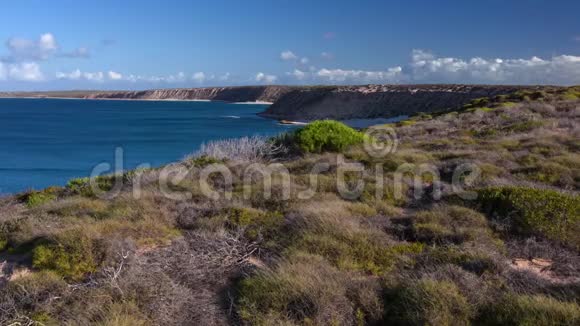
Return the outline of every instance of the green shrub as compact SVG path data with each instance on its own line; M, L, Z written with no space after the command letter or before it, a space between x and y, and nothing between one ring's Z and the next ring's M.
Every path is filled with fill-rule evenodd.
M26 202L27 206L30 208L38 206L56 199L56 196L53 194L41 192L34 192L29 195Z
M543 126L543 122L541 121L526 121L524 122L518 122L504 128L507 131L518 133L520 133L527 132L539 127Z
M321 257L300 253L284 259L272 270L261 270L256 274L241 281L238 288L238 298L237 303L238 313L242 320L252 325L354 325L358 322L365 321L372 324L377 322L382 317L383 309L380 298L380 286L375 279L355 278L355 275L341 272L329 264Z
M98 265L98 257L96 247L92 240L78 230L69 230L57 235L54 239L37 244L33 251L33 267L43 270L51 270L68 279L78 281L82 279L87 273L94 272Z
M284 216L278 212L266 212L251 208L233 208L226 210L228 225L232 228L240 228L244 230L244 235L251 240L256 240L260 238L264 238L269 239L275 236L278 230L280 229L284 222Z
M473 136L481 138L492 137L497 135L498 134L498 130L495 128L491 127L487 127L487 128L477 131L474 131L472 132Z
M577 195L561 193L555 190L539 189L524 187L491 187L479 190L478 200L484 212L495 217L510 218L514 231L526 235L539 234L560 242L580 248L580 239L577 234L580 230L580 200Z
M399 264L411 264L410 257L423 251L424 245L420 243L407 243L392 245L383 245L363 232L349 234L337 235L310 233L303 235L289 250L289 252L298 251L302 251L322 256L340 269L345 270L364 271L376 275L381 275L390 271Z
M572 175L572 171L568 168L559 164L552 162L538 162L534 165L523 169L517 173L524 176L528 179L539 182L564 187L568 186L572 187L574 184L574 180Z
M562 99L567 100L576 100L580 99L580 89L576 88L571 88L565 91L561 96Z
M192 159L191 162L194 166L202 168L212 164L223 163L223 160L221 160L205 155L204 155Z
M419 241L430 243L460 243L478 238L489 237L489 235L486 218L478 212L459 206L451 206L442 208L435 208L431 210L418 212L413 221L413 233L415 238Z
M426 265L438 265L451 264L456 265L466 270L480 275L487 271L497 271L497 265L490 256L480 252L474 252L473 248L463 249L457 246L436 246L427 250L418 257L419 264Z
M31 191L19 196L18 199L26 204L30 208L36 207L51 201L55 200L58 196L58 195L62 188L56 187L50 187L40 191Z
M580 324L580 305L573 303L561 302L551 298L537 295L533 296L512 294L505 296L488 307L482 310L478 319L483 325L539 325L576 325Z
M339 122L330 120L323 120L321 121L316 121L295 132L295 137L296 141L303 152L321 153L326 151L333 152L340 152L344 150L349 146L362 142L365 135Z
M8 239L4 238L1 234L0 237L0 252L1 252L8 248Z
M95 197L96 195L95 191L91 186L91 179L87 177L83 178L70 179L65 188L73 194L80 195L87 197ZM97 190L105 192L109 191L113 188L115 180L115 176L99 176L92 179L97 188Z
M387 304L386 318L387 324L404 325L469 325L473 315L473 311L467 300L459 291L456 285L450 282L444 281L438 281L427 279L423 279L418 281L408 282L388 291L386 303Z
M415 120L402 120L404 121L397 122L396 126L397 125L399 127L411 126L416 124L418 122Z
M1 290L0 300L7 300L1 302L4 304L11 301L15 303L14 310L24 310L19 313L25 312L36 321L40 322L44 325L58 325L52 317L43 310L52 307L47 307L54 298L61 298L68 289L68 286L61 276L51 271L40 271L25 274L7 283L5 287ZM7 309L2 312L9 314L14 312ZM13 325L20 325L17 322ZM54 307L58 305L53 303ZM37 323L32 324L37 326Z

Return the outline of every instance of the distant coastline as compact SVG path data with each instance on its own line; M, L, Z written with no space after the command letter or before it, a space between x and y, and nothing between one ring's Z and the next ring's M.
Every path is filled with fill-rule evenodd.
M309 121L321 119L332 119L339 120L391 118L419 113L428 113L458 108L477 98L492 97L509 94L524 90L542 91L564 87L548 86L473 85L445 84L434 84L430 85L364 85L342 86L252 86L192 88L176 89L158 89L139 91L82 91L20 92L0 93L0 97L21 98L43 98L121 100L166 101L215 101L239 104L269 105L263 112L258 113L262 117L276 120L301 121Z
M263 105L271 105L275 102L259 101L232 102L217 100L195 99L180 99L176 98L174 99L170 98L166 99L144 99L122 98L96 98L74 97L51 97L29 96L0 96L0 99L30 99L49 100L53 99L64 100L88 100L111 101L156 101L163 102L161 101L176 102L223 102L232 104L236 104Z

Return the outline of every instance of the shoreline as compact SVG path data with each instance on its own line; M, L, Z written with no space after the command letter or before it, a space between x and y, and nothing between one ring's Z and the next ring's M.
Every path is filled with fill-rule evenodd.
M49 99L68 100L91 100L114 101L139 101L178 102L210 102L223 103L243 105L271 105L275 102L259 101L235 102L223 101L219 100L201 99L148 99L120 98L97 98L75 97L0 97L0 99L35 99L44 100Z

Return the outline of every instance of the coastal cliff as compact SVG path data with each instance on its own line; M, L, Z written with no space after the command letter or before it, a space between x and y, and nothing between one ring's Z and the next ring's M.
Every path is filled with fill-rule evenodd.
M165 89L138 91L128 91L110 92L94 93L84 96L84 98L93 99L131 99L154 100L170 99L177 100L207 100L233 102L275 102L283 95L297 88L296 87L286 86L243 86L239 87L216 87L183 89Z
M206 100L232 102L269 102L274 103L259 115L271 119L306 121L320 119L335 119L340 120L353 119L386 118L402 115L409 115L419 112L430 112L458 108L474 99L512 93L524 89L537 90L547 88L543 86L462 85L365 85L363 86L252 86L146 90L142 91L85 91L18 93L0 93L0 97L20 97L53 98L57 97L95 99L176 100Z
M271 106L260 115L267 118L293 120L311 120L327 118L342 120L346 119L369 118L385 118L422 112L431 112L460 107L464 104L476 98L487 97L503 94L507 94L524 89L535 89L535 87L511 86L448 85L368 85L366 86L308 87L293 90L284 94Z

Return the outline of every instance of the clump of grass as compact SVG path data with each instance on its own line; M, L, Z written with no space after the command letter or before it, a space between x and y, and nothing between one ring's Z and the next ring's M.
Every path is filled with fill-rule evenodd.
M87 274L95 271L99 264L99 251L97 245L87 236L74 230L71 230L60 233L53 239L37 245L33 251L33 266L38 269L53 271L66 278L72 280L79 281Z
M554 190L527 188L529 187L491 187L480 190L478 200L484 212L496 218L509 218L515 232L527 235L539 234L560 242L580 248L580 239L576 236L580 230L580 200L578 196L570 194L565 194Z
M572 188L575 186L575 182L571 169L554 162L542 162L538 161L532 163L533 165L520 170L518 174L534 181L562 187L565 188Z
M532 120L528 121L515 123L504 128L504 130L509 131L507 132L521 133L528 132L532 130L540 127L544 125L544 122L540 121L537 121Z
M213 157L207 155L203 155L198 157L193 158L190 160L191 162L194 166L202 168L213 164L223 163L223 160L217 159Z
M340 272L320 257L309 255L299 254L290 257L279 264L274 270L261 272L243 280L239 286L238 307L238 312L242 320L250 324L269 325L296 324L331 325L349 325L368 322L377 322L381 318L383 311L380 299L380 289L375 280L358 280L347 274Z
M548 297L537 295L533 296L512 294L503 296L500 300L496 301L487 308L482 310L478 318L481 323L487 325L578 325L580 322L580 307L577 303L571 302L562 302Z
M50 187L40 191L34 191L28 192L20 196L20 200L26 204L28 208L33 208L55 200L57 198L61 188L55 187Z
M407 243L387 245L379 243L368 234L361 232L352 234L334 235L310 233L304 235L290 248L290 252L298 250L322 256L329 260L332 264L343 270L362 271L368 272L377 275L382 275L394 269L397 265L404 264L408 265L412 263L411 257L419 253L423 250L424 246L419 243Z
M387 305L385 314L387 323L401 325L469 325L473 314L473 309L469 304L467 300L460 292L456 285L447 281L438 281L427 279L422 279L415 281L410 281L402 284L388 291Z
M448 206L450 207L436 208L426 211L422 211L417 214L413 220L413 232L416 239L423 242L444 244L447 243L454 243L458 244L467 241L471 241L476 239L480 240L485 237L489 237L489 231L486 218L481 214L470 209L458 206Z
M491 270L493 272L499 270L497 265L491 256L474 248L463 249L457 246L450 245L448 246L439 246L428 249L417 258L418 264L425 266L433 266L450 264L458 266L467 271L480 275Z
M34 192L29 195L27 200L26 203L29 208L35 207L51 201L57 198L54 194L53 194L41 192Z
M20 314L24 313L32 317L33 320L48 325L56 325L54 318L47 312L46 300L60 296L67 290L68 286L64 279L59 275L52 271L31 272L8 283L2 290L1 299L14 302L17 306L13 306L13 308L22 308ZM11 309L7 309L7 306L3 306L3 315L0 315L0 320L7 321L5 317L17 318L19 314Z
M244 235L251 240L265 239L269 239L276 236L276 234L284 223L284 219L283 214L276 212L267 212L251 208L232 208L225 211L229 228L243 229Z
M310 153L319 153L327 151L332 152L341 152L349 146L362 142L365 135L337 121L327 120L323 120L321 121L316 121L295 132L295 138L296 142L303 152Z
M67 183L66 188L71 194L79 195L87 197L95 197L96 195L95 189L91 185L91 178L86 177L84 178L78 178L72 179ZM95 185L97 190L105 192L109 191L114 187L115 176L99 176L92 179L93 184Z

